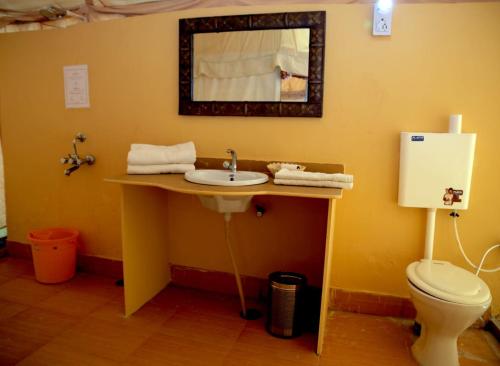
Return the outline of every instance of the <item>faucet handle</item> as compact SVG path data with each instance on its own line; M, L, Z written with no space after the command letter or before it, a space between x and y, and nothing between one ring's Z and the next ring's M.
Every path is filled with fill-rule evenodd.
M237 159L237 155L236 151L230 148L229 148L225 151L230 154L231 154L231 157L233 161L233 164L235 164L235 162Z
M79 132L75 135L74 139L74 143L77 142L83 143L87 139L86 135L80 132Z
M85 156L85 162L89 165L90 165L94 164L96 159L94 155L89 154Z
M223 164L222 164L225 169L230 169L231 164L227 161L224 161Z

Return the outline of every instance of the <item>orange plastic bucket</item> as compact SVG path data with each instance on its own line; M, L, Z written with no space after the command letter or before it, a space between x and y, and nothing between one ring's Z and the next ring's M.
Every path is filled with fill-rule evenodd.
M32 252L36 280L43 283L58 283L66 281L72 278L75 274L76 262L76 252L79 233L77 230L65 228L48 228L29 232L28 239L32 245Z

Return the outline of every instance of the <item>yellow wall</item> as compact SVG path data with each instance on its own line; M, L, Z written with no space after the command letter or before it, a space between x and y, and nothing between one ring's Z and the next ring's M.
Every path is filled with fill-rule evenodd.
M8 220L10 239L24 242L29 228L57 225L76 226L83 232L82 253L111 258L121 257L120 241L119 188L102 182L104 177L122 174L130 142L171 144L193 139L201 156L223 157L225 147L234 147L242 158L251 159L345 163L348 171L356 176L355 190L347 192L338 204L333 265L333 284L337 287L407 296L404 269L408 263L422 256L425 220L424 210L397 207L399 131L446 131L449 113L464 114L464 131L478 133L470 209L461 215L463 242L475 262L489 245L500 240L500 171L498 141L500 134L500 3L468 4L401 4L394 11L392 38L375 38L370 35L371 5L342 5L200 9L75 26L65 30L0 35L0 119L5 158ZM325 9L327 14L324 114L323 119L186 117L177 115L177 18L256 12L310 10ZM322 203L288 199L268 199L269 213L260 220L248 213L237 217L233 229L244 273L260 275L278 267L301 268L304 257L317 262L325 225L320 219L325 208ZM194 197L171 195L169 222L174 263L223 270L230 269L226 251L221 247L222 223L212 212L204 211ZM64 109L62 69L64 65L89 64L91 109ZM90 137L80 150L97 155L97 165L83 168L68 179L57 159L70 151L70 142L76 131L83 131ZM454 243L450 220L444 211L438 214L435 257L466 266ZM500 300L499 274L483 274L493 293L497 313ZM500 263L498 251L488 263Z

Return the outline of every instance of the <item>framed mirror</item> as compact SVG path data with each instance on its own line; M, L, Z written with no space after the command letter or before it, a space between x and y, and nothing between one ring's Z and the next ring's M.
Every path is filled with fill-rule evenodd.
M325 43L325 11L309 12L279 13L182 19L179 20L179 115L236 116L315 117L322 117L324 51Z

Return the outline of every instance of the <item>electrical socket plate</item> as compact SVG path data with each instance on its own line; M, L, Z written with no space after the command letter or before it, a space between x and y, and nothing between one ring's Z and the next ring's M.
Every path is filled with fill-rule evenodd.
M372 34L375 36L390 36L392 28L392 14L393 10L392 7L389 9L381 9L376 2L374 8L373 25L373 29Z

